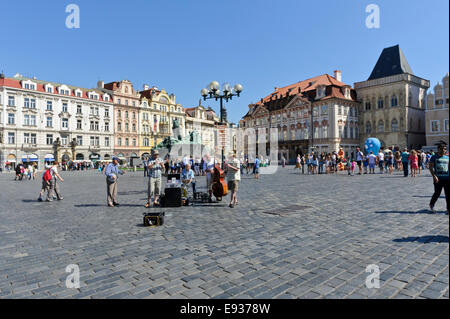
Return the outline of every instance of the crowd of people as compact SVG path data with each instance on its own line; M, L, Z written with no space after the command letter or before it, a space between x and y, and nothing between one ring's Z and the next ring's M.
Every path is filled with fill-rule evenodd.
M344 157L343 152L321 153L320 154L310 153L305 155L297 154L295 169L299 170L303 174L331 174L346 171L350 175L355 175L356 169L358 175L381 173L394 174L394 172L403 172L405 177L409 176L414 177L421 174L422 171L429 168L429 164L432 157L435 153L433 151L413 150L409 151L406 148L402 151L390 148L386 149L381 148L377 154L370 152L366 155L357 147L355 156L350 156Z

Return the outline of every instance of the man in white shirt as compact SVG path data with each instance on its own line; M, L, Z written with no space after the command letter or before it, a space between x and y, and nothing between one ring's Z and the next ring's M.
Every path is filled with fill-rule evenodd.
M233 154L231 163L226 163L227 171L228 188L230 192L231 190L230 202L229 207L232 208L238 203L237 200L237 196L238 186L240 179L240 161L237 159L235 154Z
M206 177L207 187L209 195L209 202L212 202L212 179L214 171L215 160L208 154L205 157L204 166L204 170L206 173Z
M383 174L384 166L384 158L385 156L382 150L380 148L380 150L377 156L380 172L380 174Z
M373 154L372 150L367 158L368 158L369 172L369 174L375 174L375 169L376 159L377 157Z

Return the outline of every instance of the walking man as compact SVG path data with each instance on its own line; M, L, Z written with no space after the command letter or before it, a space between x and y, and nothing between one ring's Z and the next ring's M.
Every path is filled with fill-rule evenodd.
M409 173L408 169L409 167L409 155L410 155L406 147L403 152L401 154L401 159L404 173L404 177L408 177Z
M438 152L432 156L429 165L429 169L433 177L434 189L435 190L429 205L430 209L433 213L435 212L434 208L435 204L440 196L443 187L445 193L447 213L448 215L450 208L450 190L449 167L449 157L446 153L447 148L445 144L440 144L438 147Z
M164 161L159 158L159 152L155 149L153 153L153 158L148 161L148 168L149 172L148 173L149 177L148 190L148 199L145 205L146 209L151 207L151 199L153 196L153 205L155 206L159 205L159 197L161 193L162 175L163 170L164 172Z
M64 199L61 194L59 187L59 183L56 181L59 180L60 182L64 182L64 181L61 177L58 172L58 169L59 163L55 161L52 166L51 165L50 172L52 177L50 181L50 191L46 201L51 202L55 195L58 200L62 200Z
M359 146L358 148L357 146L356 151L356 161L359 171L359 173L357 174L361 175L362 173L362 163L364 155L361 151Z
M230 190L231 194L230 202L229 206L230 208L234 208L237 203L237 196L238 186L240 179L240 161L236 158L236 154L233 154L232 159L232 163L227 163L226 165L228 170L227 173L228 189Z
M109 207L119 206L119 203L117 201L117 186L118 174L123 175L125 171L119 170L118 163L119 165L119 160L117 157L113 157L111 162L107 167L105 171L107 187L107 203Z

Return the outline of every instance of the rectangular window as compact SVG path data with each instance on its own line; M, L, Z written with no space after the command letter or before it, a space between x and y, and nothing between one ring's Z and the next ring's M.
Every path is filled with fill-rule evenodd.
M46 137L46 141L47 145L52 145L53 143L53 135L51 134L47 134Z
M31 115L30 118L30 126L36 126L36 117L35 115Z
M68 137L66 136L61 136L61 144L63 145L67 145L68 141Z
M52 93L52 88L51 87L47 87L47 93Z
M449 131L449 121L448 119L444 119L444 131L447 132Z
M30 124L30 116L28 115L24 115L24 126L29 126Z
M35 99L31 99L30 102L30 108L35 109L36 107L36 100Z
M77 136L77 142L78 146L82 146L83 144L83 136Z
M81 105L77 105L77 114L82 114L82 106Z
M105 114L104 115L105 117L109 117L109 110L107 107L105 110Z
M77 130L81 130L82 128L82 120L77 120Z
M46 122L46 127L50 127L49 128L53 126L52 121L52 117L47 117Z
M107 132L109 132L109 123L107 122L105 122L105 125L104 130Z
M118 138L117 146L118 144L118 146L122 146L122 139L120 138Z
M9 113L8 116L8 124L12 125L15 124L15 114L13 113Z
M67 129L68 127L68 120L67 118L63 118L62 121L62 128L63 128Z
M105 137L105 147L109 147L110 145L110 138L109 137Z
M342 106L338 106L338 115L342 115Z
M436 120L432 120L431 123L431 132L439 132L440 130L440 121Z
M30 134L28 133L24 133L24 144L30 144Z
M35 133L32 133L30 137L30 143L35 145L36 143L37 145L37 137Z
M68 112L68 107L67 103L63 103L62 106L62 112Z
M24 108L29 108L30 106L30 99L28 98L24 98Z
M13 96L8 96L8 106L15 106L15 97Z
M15 133L13 132L9 132L8 135L8 144L15 144Z
M47 111L52 111L52 101L47 101L47 108L46 106Z

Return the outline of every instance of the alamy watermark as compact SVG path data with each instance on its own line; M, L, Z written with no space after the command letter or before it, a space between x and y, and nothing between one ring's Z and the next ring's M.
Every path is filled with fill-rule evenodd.
M379 266L375 265L376 264L371 264L366 267L366 273L370 273L367 277L365 283L367 288L370 289L376 289L380 288L380 271Z
M67 273L71 273L67 276L66 281L66 287L70 289L76 289L80 288L80 270L78 265L76 264L70 264L65 269Z
M374 29L379 29L380 27L380 9L378 5L374 4L370 4L366 6L366 13L370 13L367 17L365 23L367 28L371 29L376 28Z
M72 29L76 29L80 28L80 9L78 5L74 4L69 4L68 6L67 4L65 11L66 13L70 13L66 18L65 24L67 28Z

